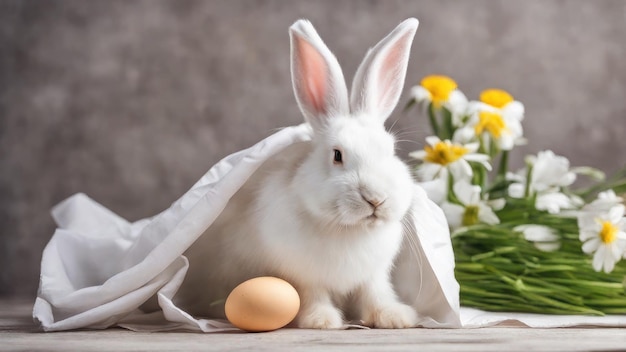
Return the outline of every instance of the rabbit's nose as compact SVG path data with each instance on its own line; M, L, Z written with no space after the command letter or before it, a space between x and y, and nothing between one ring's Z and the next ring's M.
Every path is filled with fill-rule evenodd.
M384 203L386 199L380 198L371 197L367 197L362 194L363 195L361 195L364 200L375 208L377 208Z

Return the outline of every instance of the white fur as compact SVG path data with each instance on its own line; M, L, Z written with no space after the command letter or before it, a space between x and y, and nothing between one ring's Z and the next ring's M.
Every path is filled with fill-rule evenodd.
M300 19L290 29L292 48L292 75L296 98L306 120L312 127L313 141L292 145L266 162L234 197L216 221L187 253L190 260L190 270L178 297L178 304L196 314L223 316L223 305L209 305L214 301L225 297L234 286L248 278L263 275L280 276L294 285L301 296L301 308L297 318L297 326L312 328L339 328L343 324L345 312L352 311L367 325L384 328L405 328L417 325L417 315L413 308L399 301L390 282L390 272L403 240L403 221L411 204L413 183L409 170L394 154L394 138L384 129L384 122L397 103L403 84L411 44L418 20L410 19L401 24L368 53L356 75L350 100L339 65L309 22ZM343 162L339 163L333 161L335 149L341 151Z

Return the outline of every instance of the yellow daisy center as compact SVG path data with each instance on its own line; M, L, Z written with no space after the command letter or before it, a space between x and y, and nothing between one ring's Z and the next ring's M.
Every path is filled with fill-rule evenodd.
M482 92L479 97L480 101L484 103L492 106L498 108L502 108L514 100L514 98L507 92L503 90L499 89L487 89Z
M462 225L465 226L470 226L475 224L478 223L478 218L479 208L476 206L470 205L465 208L465 211L463 215L462 221Z
M440 106L441 104L449 99L450 93L454 91L458 87L456 82L449 77L441 75L430 75L423 78L420 84L430 93L431 100L435 106Z
M498 113L484 111L479 113L479 121L475 127L475 131L476 135L479 135L485 131L489 132L494 138L499 138L503 132L507 131L506 125L501 115Z
M453 144L449 141L441 141L432 146L428 145L423 149L427 152L424 160L432 163L436 163L444 166L456 161L468 152L468 149L460 145Z
M599 236L602 242L606 244L608 244L612 243L616 240L618 232L618 228L614 224L609 221L604 221L602 224L602 228L600 231Z

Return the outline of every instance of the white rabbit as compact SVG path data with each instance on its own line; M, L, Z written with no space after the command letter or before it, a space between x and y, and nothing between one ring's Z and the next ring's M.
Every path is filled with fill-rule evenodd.
M299 20L291 26L291 71L295 96L306 121L312 127L312 140L291 145L265 163L235 195L213 224L186 253L190 261L190 269L177 298L177 304L191 313L205 316L224 317L223 304L210 304L224 298L240 282L256 276L269 275L280 277L294 285L301 296L301 307L295 322L301 328L341 328L348 312L367 325L380 328L405 328L417 326L417 311L399 300L390 281L390 273L403 241L404 221L411 206L414 184L407 166L394 155L395 139L385 130L384 123L398 102L404 83L410 49L419 22L412 18L406 20L369 51L356 73L350 98L339 64L308 20Z

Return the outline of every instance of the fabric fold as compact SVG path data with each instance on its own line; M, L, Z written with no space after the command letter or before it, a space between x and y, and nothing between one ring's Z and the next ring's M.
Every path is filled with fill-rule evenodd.
M284 128L248 149L229 155L215 165L183 195L167 209L151 218L130 222L117 215L83 194L77 194L60 203L51 212L59 227L45 249L42 258L40 287L32 315L46 331L119 326L131 329L157 331L179 329L209 332L229 330L233 328L225 321L202 319L192 316L175 305L174 298L184 279L189 263L183 254L211 224L225 207L229 200L266 160L291 144L311 140L311 129L307 124ZM460 327L458 285L454 277L454 261L447 224L441 210L428 199L424 191L416 185L414 191L414 202L408 218L405 247L398 259L394 275L397 291L406 301L412 303L422 318L422 325L426 327Z

